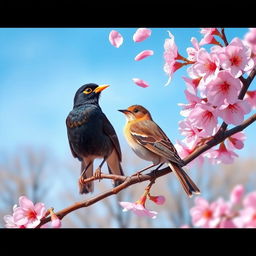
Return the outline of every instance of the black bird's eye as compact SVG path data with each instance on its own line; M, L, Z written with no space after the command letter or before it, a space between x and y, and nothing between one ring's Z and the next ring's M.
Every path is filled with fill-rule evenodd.
M88 94L89 94L93 91L92 90L91 88L88 88L84 90L83 93Z
M140 111L138 109L133 109L135 110L132 112L136 113Z

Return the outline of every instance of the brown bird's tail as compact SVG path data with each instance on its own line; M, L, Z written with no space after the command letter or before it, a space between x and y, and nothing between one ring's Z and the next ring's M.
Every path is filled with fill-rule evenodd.
M124 176L124 175L120 161L118 156L116 152L116 150L113 150L109 157L108 157L107 161L108 169L110 174L120 175ZM123 183L122 181L117 180L112 182L115 187Z
M82 160L81 166L81 170L82 178L87 179L85 178L89 178L93 176L93 164L92 162L86 170L85 169L87 165ZM79 181L79 190L80 194L86 194L90 192L93 192L94 188L94 184L92 180L91 182L85 183L87 184L81 184Z
M189 197L192 197L193 193L196 194L200 194L200 190L199 189L189 176L186 173L182 168L175 163L169 162L168 164L171 169L175 174L178 178L184 190Z

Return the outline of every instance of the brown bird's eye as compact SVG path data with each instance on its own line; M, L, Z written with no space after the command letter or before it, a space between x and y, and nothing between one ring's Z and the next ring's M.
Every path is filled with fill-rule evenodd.
M134 113L136 113L140 111L138 109L134 109Z
M93 91L92 90L91 88L88 88L84 90L83 93L88 94L89 94Z

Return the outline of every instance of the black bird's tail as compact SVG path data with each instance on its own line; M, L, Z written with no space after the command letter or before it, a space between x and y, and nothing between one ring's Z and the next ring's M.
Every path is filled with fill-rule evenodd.
M178 164L171 162L168 163L168 164L171 169L177 177L179 180L184 190L189 197L192 197L193 193L196 194L200 194L200 190L199 189L189 176L186 173Z
M112 174L124 176L123 170L117 153L115 149L114 149L110 155L107 159L107 162L109 173ZM112 182L115 187L123 183L123 181L117 180Z
M82 178L84 179L89 178L93 176L93 163L92 163L87 167L83 160L81 163L81 170ZM85 184L83 184L79 182L79 190L80 194L86 194L90 192L93 192L94 188L94 184L93 181L92 181Z

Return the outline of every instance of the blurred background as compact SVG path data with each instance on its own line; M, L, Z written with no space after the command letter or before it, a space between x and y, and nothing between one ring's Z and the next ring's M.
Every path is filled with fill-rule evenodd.
M169 30L174 36L180 54L187 57L186 48L191 46L190 40L192 36L201 39L200 28L152 28L152 36L142 42L134 43L132 37L137 28L0 28L0 202L0 227L4 227L3 216L12 212L13 205L17 203L19 196L25 195L35 202L44 202L48 208L53 206L56 212L76 202L87 199L111 188L111 182L107 180L97 181L92 195L79 195L77 182L80 174L80 165L78 160L73 158L70 151L66 131L65 119L73 106L73 98L77 89L85 83L110 84L109 88L102 93L100 104L103 110L113 125L119 138L123 154L123 167L125 174L130 175L149 163L138 158L128 147L122 133L125 118L118 110L134 104L141 104L150 110L154 119L166 133L173 142L181 138L178 129L178 123L182 118L179 113L181 108L176 104L186 102L184 91L186 87L182 77L186 75L186 68L176 71L169 87L164 86L168 78L164 72L163 45ZM152 195L164 195L167 200L163 206L157 206L148 201L146 207L160 212L155 220L138 217L129 212L123 213L118 201L136 201L148 183L140 183L125 190L94 205L71 213L63 219L63 227L116 228L156 227L161 228L179 227L184 224L190 224L189 210L195 199L188 199L173 175L167 175L157 180L152 190ZM233 186L239 183L244 185L247 191L255 190L256 180L255 171L256 163L255 128L252 124L246 131L245 147L237 152L240 157L231 165L212 165L205 163L202 167L194 166L188 173L201 189L203 198L213 200L220 196L226 199ZM118 50L109 43L108 34L113 29L118 30L124 37L124 44ZM229 42L234 37L243 38L248 28L226 28L226 34ZM154 55L137 62L133 59L141 50L153 49ZM151 85L147 88L140 88L132 82L132 78L141 78ZM105 167L102 172L107 172Z

